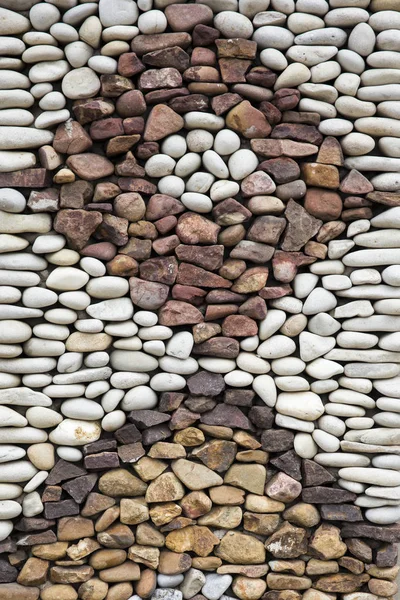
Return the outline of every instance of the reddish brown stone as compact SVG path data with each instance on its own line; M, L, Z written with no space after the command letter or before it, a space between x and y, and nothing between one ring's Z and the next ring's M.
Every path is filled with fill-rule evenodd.
M248 231L247 238L252 241L275 245L278 243L280 237L286 226L286 219L279 217L265 215L267 216L261 216L256 218Z
M159 312L159 324L169 326L185 325L199 323L203 321L203 317L199 310L190 304L183 302L174 300L170 300L163 306L161 308Z
M322 221L316 219L312 216L299 204L291 200L288 203L285 213L285 217L289 222L287 227L282 245L282 249L286 251L296 251L301 249L308 240L316 234L322 225Z
M101 84L101 95L107 97L112 97L110 98L118 97L124 93L134 88L133 82L129 79L118 74L104 74L100 76Z
M343 154L340 142L334 137L328 136L324 140L320 147L317 158L316 162L326 164L335 165L340 167L344 165L344 161Z
M234 93L226 93L212 98L211 102L212 108L216 115L222 115L242 101L242 97L238 94Z
M45 188L51 186L52 182L52 177L51 172L43 168L30 168L32 169L27 169L10 172L6 172L0 173L0 188L5 187L9 187L13 188L17 187L30 188Z
M164 255L172 253L174 249L178 246L180 242L178 237L176 235L173 235L162 238L159 238L153 242L153 250L159 255Z
M261 156L274 158L284 156L299 158L306 157L316 153L318 148L315 144L298 142L287 139L262 139L264 140L255 139L250 142L252 150Z
M169 232L175 228L177 224L177 218L172 215L161 218L154 223L155 228L156 227L157 231L163 235ZM179 245L179 240L176 235L175 237L177 238Z
M148 91L163 88L169 89L174 88L178 88L182 86L182 76L176 68L169 67L158 69L150 69L142 73L139 80L140 89Z
M260 103L259 109L263 112L271 126L277 125L281 122L282 118L282 114L280 110L269 101L264 101Z
M163 104L159 104L152 109L148 117L145 128L144 139L147 141L157 141L169 135L177 132L183 127L184 123L183 118L170 108Z
M170 101L169 105L175 112L180 114L184 114L191 111L204 111L208 109L209 102L207 97L203 94L192 94L188 93L190 94L181 97L177 97Z
M93 144L91 138L79 122L73 120L69 120L66 122L58 126L53 142L53 148L58 152L71 155L72 154L82 153L91 148Z
M291 286L287 284L283 284L278 286L279 285L264 287L261 291L260 289L259 295L266 300L271 299L280 298L293 293Z
M257 50L257 44L256 42L241 38L234 38L229 40L223 39L216 40L216 44L219 58L239 58L253 60L255 59Z
M212 27L201 24L197 24L194 29L192 35L193 41L193 45L196 47L200 46L201 47L208 46L214 43L214 41L218 39L221 33L216 29Z
M300 100L300 94L299 90L294 89L290 88L282 88L275 93L272 101L277 107L281 111L291 110L297 106Z
M277 184L287 183L298 179L300 175L300 169L298 163L289 157L279 157L281 158L270 159L259 164L258 169L264 171L270 175Z
M143 95L141 91L137 90L132 90L125 93L119 97L116 104L116 108L119 115L124 118L129 117L134 117L141 116L146 110L146 102Z
M49 188L42 190L32 190L29 195L27 205L33 213L44 212L54 212L58 211L59 207L59 190L54 188Z
M176 249L175 253L179 260L191 263L209 270L215 270L221 267L223 261L224 247L221 245L206 246L186 245L180 244Z
M141 308L151 310L155 310L163 306L168 296L169 291L169 287L166 285L153 282L145 281L135 277L131 277L129 280L130 290L130 296L133 303Z
M136 151L136 155L138 159L144 160L148 160L152 156L159 153L159 144L156 142L145 142L137 146Z
M151 240L144 239L140 239L131 237L128 242L124 247L120 249L121 254L126 254L134 258L139 261L145 260L150 258L151 250L152 247Z
M227 84L235 83L246 82L246 73L249 69L251 65L251 61L243 59L227 58L223 58L219 60L219 69L220 67L222 81Z
M71 247L77 250L81 250L87 243L93 233L102 222L103 218L102 213L94 211L88 212L84 210L75 210L65 209L58 212L54 221L54 228L57 232L65 235Z
M140 277L145 280L153 281L170 285L174 284L178 271L178 263L175 257L162 257L158 258L151 258L140 264Z
M298 142L305 142L319 146L322 143L323 137L322 135L315 126L300 124L282 123L276 126L275 126L271 133L271 137L275 139L291 139Z
M204 298L206 294L206 291L194 286L190 286L177 284L172 287L171 294L173 299L176 300L187 302L196 306L200 306L203 302Z
M60 198L60 208L73 208L80 209L91 200L93 193L93 185L86 181L79 180L68 184L61 185Z
M144 55L142 59L145 64L151 66L159 68L172 67L182 72L190 66L190 57L183 49L178 46L173 47L161 50L157 50Z
M176 46L186 49L191 44L191 37L188 33L180 32L175 33L149 34L135 36L132 42L132 50L140 56L146 53L171 47Z
M114 117L110 117L101 120L92 122L90 128L90 136L93 140L98 141L109 139L119 135L123 135L124 131L122 122L121 118Z
M143 117L137 116L139 117L129 117L123 120L124 133L128 135L138 134L142 134L144 130L145 122Z
M231 337L250 337L258 334L258 327L256 322L252 319L244 315L231 315L226 318L222 324L222 332L224 336Z
M155 194L157 190L156 186L147 180L137 177L122 177L118 179L118 184L121 190L125 191L129 191L136 192L148 195Z
M339 190L344 193L357 195L362 194L367 194L374 191L373 186L369 180L357 170L353 169L347 174L341 182Z
M211 83L220 81L219 71L211 66L206 66L203 65L199 66L192 66L184 71L183 76L186 81L192 81L209 82Z
M74 115L81 125L84 125L90 122L109 116L116 110L113 102L104 98L90 98L92 99L79 100L74 103L73 110Z
M127 52L119 56L118 63L118 73L123 76L128 77L132 77L140 73L145 70L145 66L140 60L134 52Z
M188 96L190 93L188 89L184 87L178 87L180 88L161 89L150 91L146 93L146 99L147 105L152 105L161 103L166 104L168 101L169 105L177 98L184 96ZM172 105L171 108L175 108Z
M239 308L239 314L247 316L253 319L261 320L265 318L267 314L267 306L265 300L258 296L253 296L244 302Z
M268 277L269 271L267 267L260 266L246 269L237 279L232 287L231 291L240 293L245 294L257 292L263 288L266 284Z
M207 219L201 215L196 213L187 212L178 219L178 224L176 228L176 233L183 244L216 244L220 226Z
M289 283L294 279L297 273L298 267L305 265L312 264L317 259L307 256L301 252L286 252L277 250L272 260L273 271L275 279L280 282Z
M252 214L248 209L233 198L228 198L220 202L214 207L212 213L216 223L223 226L229 226L243 223L251 218Z
M102 222L97 229L96 233L96 237L105 241L109 241L117 246L124 246L128 241L128 235L127 231L129 223L127 219L118 217L113 215L105 214Z
M246 138L250 139L267 137L271 131L271 127L262 112L252 106L252 105L249 101L245 100L231 109L226 118L226 124L228 127L241 134Z
M91 181L103 178L113 174L114 172L114 165L105 157L92 153L84 153L82 154L76 154L69 157L66 162L67 166L71 168L73 172L83 179Z
M315 217L324 221L331 221L339 218L342 211L342 201L339 194L318 188L309 188L305 196L304 207L309 213Z
M90 256L104 261L113 259L116 254L117 250L114 244L112 244L109 242L102 242L89 245L80 250L81 254L84 256Z
M125 255L117 255L110 261L106 264L107 272L110 275L125 277L132 277L138 273L138 264L136 260L132 257Z
M197 47L199 48L193 48L190 60L192 66L199 66L203 65L212 66L216 66L217 62L216 55L214 51L208 48Z
M250 84L267 88L272 88L276 82L277 76L274 72L267 68L263 66L256 66L251 69L246 76L246 81Z
M172 4L165 7L165 12L169 25L173 31L191 31L196 25L213 23L213 12L209 6L200 4L189 4L185 5L179 4Z
M193 354L205 356L211 356L225 358L236 358L238 355L240 350L238 340L228 337L219 336L210 339L200 344L195 345L193 349Z
M115 166L115 174L122 177L145 177L145 171L143 167L137 163L137 161L135 157L131 151L128 151L124 158L119 162ZM133 138L133 142L136 143L140 136L137 135L133 136L128 136ZM132 146L129 142L128 147ZM125 151L125 148L122 149Z
M185 285L190 285L215 288L215 287L226 288L231 287L232 283L220 276L195 265L187 263L180 263L177 278L177 283Z

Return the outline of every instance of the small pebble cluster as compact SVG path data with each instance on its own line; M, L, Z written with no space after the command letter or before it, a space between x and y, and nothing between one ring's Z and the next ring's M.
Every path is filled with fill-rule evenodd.
M179 3L175 0L0 0L0 600L396 600L400 507L400 0L205 0Z

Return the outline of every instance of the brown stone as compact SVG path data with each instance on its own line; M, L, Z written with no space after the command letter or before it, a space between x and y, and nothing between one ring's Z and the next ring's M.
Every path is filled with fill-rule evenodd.
M369 180L357 170L353 169L343 179L340 184L340 191L347 194L367 194L374 191L373 186Z
M335 137L328 136L324 140L320 147L317 158L316 162L331 165L335 165L341 168L344 164L344 161L342 149L339 141Z
M285 523L266 540L265 545L266 549L276 558L288 559L291 558L297 558L307 552L307 533L305 529L294 526L288 523Z
M305 209L313 216L324 221L331 221L339 218L342 210L342 202L339 194L322 189L314 188L309 188L306 193L304 205Z
M183 127L184 123L183 118L170 108L163 104L157 104L152 110L147 120L144 135L144 139L147 141L157 141L169 135L177 132Z
M361 588L363 584L367 583L369 579L369 575L365 574L359 575L344 573L340 573L332 575L324 576L318 579L314 584L316 589L324 592L333 593L342 593L346 594L355 592Z
M159 324L169 326L193 324L201 322L204 318L198 309L185 302L170 300L162 307L159 313Z
M58 126L53 142L53 148L58 152L70 155L84 152L91 148L93 144L91 137L89 135L78 121L68 120L68 121Z
M164 305L165 302L168 295L169 289L166 285L154 282L150 282L134 277L129 278L130 294L133 303L141 308L153 310L159 308Z
M78 516L76 517L64 517L58 520L57 529L57 536L59 541L71 541L83 538L84 537L92 537L94 533L93 523L90 519L86 519Z
M315 126L301 124L287 123L281 123L274 127L271 133L271 137L274 139L290 139L294 141L313 144L319 146L323 142L323 137Z
M248 139L267 137L271 131L271 127L262 112L252 106L249 101L245 100L231 109L226 118L226 123L228 127L241 134Z
M93 98L76 101L73 106L73 111L74 115L81 125L109 116L114 112L115 108L113 102L104 98L99 97L97 98Z
M303 158L315 154L318 150L318 146L313 144L293 141L289 139L255 139L250 142L252 150L263 157L274 158L285 156L293 158Z
M338 189L340 184L338 168L332 165L326 165L318 163L304 163L302 166L302 173L304 180L307 185L332 189Z
M142 72L146 68L134 52L127 52L120 55L118 59L118 73L125 77L132 77Z
M49 567L49 561L38 558L31 557L26 561L18 575L17 580L18 583L24 586L37 586L42 584L46 582L47 575Z
M199 214L187 212L178 219L178 224L176 228L176 233L183 244L217 244L217 238L220 228L221 227Z
M54 222L54 229L59 233L64 234L67 238L70 245L75 249L80 250L86 245L91 236L102 221L103 218L101 213L96 211L88 212L84 210L75 210L65 209L58 212Z
M309 542L309 552L314 556L322 560L330 560L342 557L346 552L347 548L346 544L342 541L340 534L340 529L330 524L323 523L314 533Z
M4 172L0 173L0 188L8 187L15 188L15 187L34 188L46 188L52 185L52 179L51 172L43 168L33 168L29 169L26 169L9 172Z
M83 153L81 154L75 154L69 157L66 162L67 164L77 175L83 179L91 181L103 178L113 174L114 172L114 165L106 158L97 154L91 153Z
M255 537L234 531L228 531L222 538L220 543L214 552L220 558L228 562L228 563L250 565L264 563L265 561L265 549L263 543L256 538Z
M37 587L28 587L19 584L15 582L16 583L4 583L0 584L0 600L37 600L39 597L40 589Z
M160 558L159 565L158 569L159 573L166 575L173 575L186 572L190 568L192 563L192 559L190 555L186 553L181 553L173 552L166 550L162 550L160 553Z
M285 232L282 248L285 251L297 251L301 249L310 238L316 235L322 224L322 221L317 219L309 214L301 205L290 199L285 212L285 216L289 222Z

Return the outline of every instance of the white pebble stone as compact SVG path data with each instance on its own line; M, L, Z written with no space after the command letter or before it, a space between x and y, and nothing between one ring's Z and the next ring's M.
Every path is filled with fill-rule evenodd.
M188 132L186 140L187 146L190 151L195 152L203 152L212 148L214 141L214 136L209 132L202 129L194 129Z
M121 408L125 411L147 409L151 409L157 406L158 401L158 397L155 391L149 387L143 385L139 385L131 389L127 392L121 403Z
M185 183L183 179L174 175L169 175L160 179L158 183L158 189L159 193L169 195L178 198L184 193L185 187Z
M66 446L58 446L56 450L58 457L69 462L77 462L82 460L83 456L81 451L77 448L70 447Z
M126 421L126 414L120 410L116 410L118 411L113 411L104 416L101 423L102 429L106 431L111 432L115 431L124 425Z
M164 13L160 10L151 10L147 12L140 15L137 24L139 29L142 34L159 34L164 32L167 27L167 19Z
M294 440L294 448L297 455L304 459L313 459L318 451L318 447L313 439L312 435L308 433L296 433Z
M86 421L66 418L51 432L49 437L50 441L58 445L79 446L98 440L101 433L100 425L95 421Z
M60 21L60 12L57 7L50 4L40 3L32 7L29 13L29 18L33 27L39 31L45 31L49 30L52 25Z
M278 71L282 71L287 68L288 63L286 58L283 53L279 50L275 48L266 48L260 52L260 60L263 65L271 69Z
M180 158L185 155L187 148L187 142L183 136L177 134L169 136L163 140L161 147L162 153L166 154L171 157L175 159Z
M214 149L217 154L222 155L229 155L237 151L240 147L240 138L235 132L225 129L218 132L214 140Z

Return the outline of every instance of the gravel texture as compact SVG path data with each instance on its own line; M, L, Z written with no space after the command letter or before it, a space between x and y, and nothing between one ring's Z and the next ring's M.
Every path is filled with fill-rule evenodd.
M400 512L400 11L398 0L213 0L176 4L166 0L48 0L0 0L0 600L395 600Z

